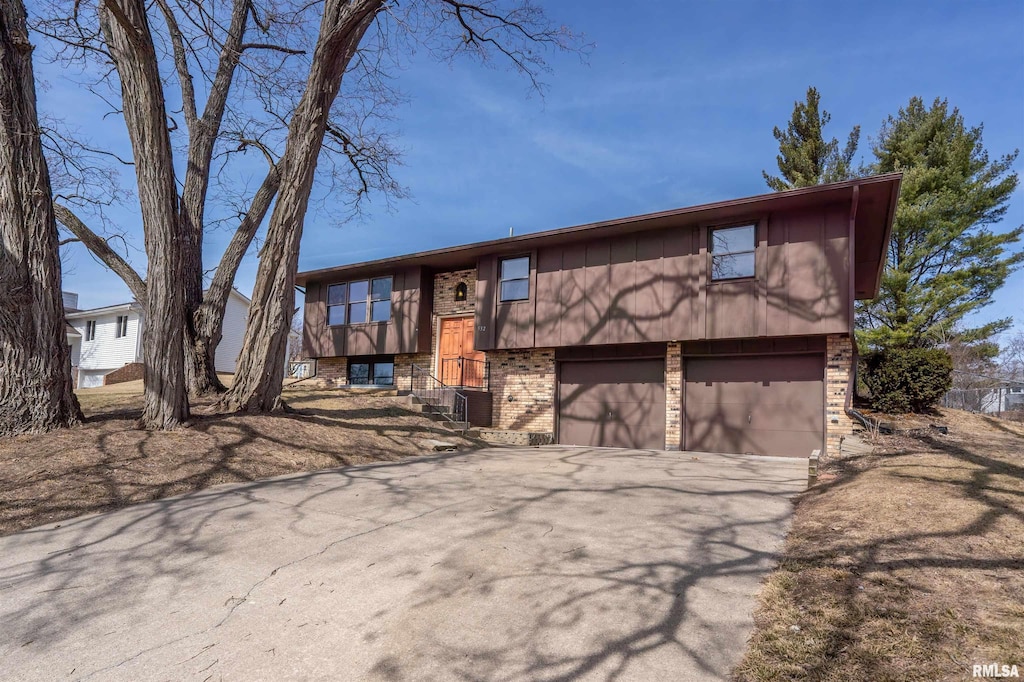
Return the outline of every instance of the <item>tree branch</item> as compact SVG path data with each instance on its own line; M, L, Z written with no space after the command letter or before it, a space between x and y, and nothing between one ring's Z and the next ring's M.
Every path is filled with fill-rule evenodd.
M54 213L58 221L63 225L97 257L123 280L130 290L137 301L145 305L147 296L147 286L142 277L118 254L110 247L107 241L88 228L71 210L62 204L54 202Z
M165 0L156 0L165 20L170 36L173 49L173 58L178 78L182 96L182 106L186 124L189 130L193 130L198 117L196 103L194 86L189 68L181 29L170 7Z

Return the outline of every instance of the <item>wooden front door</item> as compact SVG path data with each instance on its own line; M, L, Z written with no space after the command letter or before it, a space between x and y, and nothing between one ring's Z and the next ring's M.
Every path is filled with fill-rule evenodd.
M447 385L479 387L483 385L484 352L474 351L474 317L442 318L440 324L440 335L438 348L439 360L439 378Z

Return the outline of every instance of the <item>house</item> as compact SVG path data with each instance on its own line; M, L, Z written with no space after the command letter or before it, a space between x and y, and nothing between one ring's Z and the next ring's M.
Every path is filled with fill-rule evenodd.
M847 414L856 352L853 337L854 300L876 297L902 176L890 174L649 214L299 273L296 282L305 287L304 350L316 361L319 380L331 386L387 385L414 390L413 375L428 373L447 386L462 385L471 406L488 403L469 420L497 429L543 435L564 444L795 456L806 457L815 449L835 450L854 424Z
M99 308L78 310L78 294L62 291L68 327L67 340L70 350L73 379L76 388L89 388L142 378L142 332L145 322L145 314L142 306L135 301ZM215 362L217 371L232 373L241 348L248 316L249 299L233 288L225 310L222 339L217 348Z
M998 387L983 391L980 397L980 411L989 414L1008 412L1024 411L1024 382L1010 382L1004 382Z

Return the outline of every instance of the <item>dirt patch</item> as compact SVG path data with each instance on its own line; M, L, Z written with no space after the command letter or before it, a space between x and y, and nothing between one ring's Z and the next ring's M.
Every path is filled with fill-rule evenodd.
M141 409L141 381L78 392L88 422L78 427L35 436L21 436L0 442L0 535L88 513L105 511L226 483L251 481L275 476L433 453L428 438L456 444L460 449L480 447L482 442L462 437L406 407L403 398L294 388L286 389L285 400L297 410L293 414L195 416L191 427L171 432L147 432L134 428Z
M826 463L827 481L800 496L782 562L763 587L750 647L733 674L737 680L958 680L972 677L972 665L994 662L1024 666L1024 426L994 418L945 409L901 426L920 430L875 438L875 453ZM929 428L931 422L949 426L948 436Z

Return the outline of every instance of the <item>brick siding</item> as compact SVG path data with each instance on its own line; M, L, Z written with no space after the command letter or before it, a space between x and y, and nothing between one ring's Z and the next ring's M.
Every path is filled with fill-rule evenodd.
M488 352L487 356L490 363L490 386L493 397L493 428L554 433L554 410L556 381L554 349L542 349L506 350Z
M407 392L410 388L413 364L427 370L432 374L434 373L431 363L431 354L427 353L420 353L416 354L399 354L394 356L394 387L399 390Z
M825 388L826 392L826 455L835 456L839 454L842 438L853 433L855 422L845 413L846 400L855 359L852 338L847 335L831 335L827 337Z
M139 380L143 379L144 373L144 367L143 363L129 363L118 369L106 374L103 380L103 385L110 385L130 381Z
M342 387L347 385L347 368L348 362L346 357L324 357L317 360L317 365L316 369L317 373L315 382L317 386L325 388L335 388Z
M670 342L667 347L666 362L666 423L665 434L666 442L665 446L667 450L681 450L682 432L682 404L681 400L682 380L682 369L681 344L677 342Z
M475 314L475 301L476 269L466 269L436 274L434 278L433 306L431 320L431 341L430 358L436 361L438 354L438 350L440 330L440 318L444 317ZM455 301L455 288L461 282L465 282L467 286L467 297L465 301ZM437 374L438 369L435 363L429 360L425 366L430 368L431 373Z

